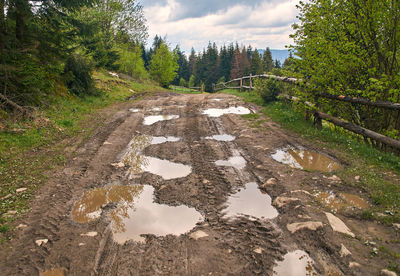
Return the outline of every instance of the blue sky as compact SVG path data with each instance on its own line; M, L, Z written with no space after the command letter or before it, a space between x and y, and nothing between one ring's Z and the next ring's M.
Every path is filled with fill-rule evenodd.
M269 47L275 49L283 49L292 42L289 36L293 31L290 26L295 22L298 12L296 8L299 0L253 0L249 1L241 0L202 0L198 1L180 0L139 0L144 8L149 27L149 45L156 34L166 36L171 48L178 44L187 54L193 46L197 52L208 45L209 41L216 42L218 46L232 42L237 42L259 48Z

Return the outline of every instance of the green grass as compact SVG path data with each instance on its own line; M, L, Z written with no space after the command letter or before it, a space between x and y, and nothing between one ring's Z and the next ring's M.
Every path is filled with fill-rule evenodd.
M185 87L180 86L170 85L170 89L174 92L178 93L193 94L201 94L203 93L197 90L192 89Z
M341 160L347 165L344 170L336 173L344 181L344 185L348 185L363 189L367 192L374 205L371 209L364 213L364 218L375 218L390 223L400 221L400 190L399 179L390 175L400 175L400 158L392 153L387 153L375 148L366 145L361 138L346 131L340 128L335 128L332 124L324 123L321 131L316 129L311 122L306 120L303 112L299 111L291 104L283 102L276 102L265 104L262 100L260 96L253 92L240 92L236 90L228 90L221 92L235 95L241 97L244 101L255 103L263 107L261 113L267 116L282 126L309 141L311 145L321 148L328 147ZM253 114L242 116L252 121L252 125L259 121L259 117ZM361 181L357 183L354 179L355 176L361 176ZM393 215L384 213L389 210ZM386 214L378 217L377 213Z
M28 211L28 203L34 193L47 179L47 172L57 166L63 165L67 159L64 150L69 141L88 138L95 128L101 124L101 119L96 115L98 111L111 104L124 101L132 96L164 90L151 81L137 82L131 79L119 79L112 77L105 71L93 73L98 87L102 92L98 95L81 98L68 94L64 88L60 87L59 95L48 99L47 106L36 112L34 120L5 121L5 125L8 131L0 132L0 200L0 225L0 240L4 240L10 223ZM9 211L17 211L17 215L3 216ZM25 192L17 193L16 191L20 187L28 188ZM15 130L23 130L21 133Z

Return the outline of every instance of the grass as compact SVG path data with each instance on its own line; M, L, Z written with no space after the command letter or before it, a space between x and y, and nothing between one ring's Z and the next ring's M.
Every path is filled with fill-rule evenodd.
M186 87L178 86L171 85L170 88L173 92L189 94L201 94L203 93L197 90L191 89Z
M0 133L0 243L5 240L9 232L11 223L29 210L29 203L32 196L47 179L48 172L58 166L62 166L68 158L64 148L74 141L85 140L101 123L103 118L98 115L99 111L112 104L126 100L132 96L164 90L150 81L137 82L128 77L121 79L110 76L106 71L100 71L93 74L100 91L99 95L80 98L69 94L64 87L59 87L57 96L48 99L47 107L43 107L34 114L35 120L9 120L4 122L7 130ZM17 193L18 188L28 188L24 191Z
M236 90L225 90L220 93L226 93L235 95L241 97L244 101L254 103L263 107L261 113L267 116L279 124L284 128L289 130L309 141L311 145L321 148L330 148L335 155L346 164L345 169L336 173L343 181L344 184L360 188L367 192L373 204L372 208L364 213L364 218L380 220L387 223L400 222L400 188L398 175L400 175L400 158L392 153L387 153L367 145L358 137L340 128L336 128L331 124L325 122L321 131L317 130L310 121L305 120L304 113L300 111L296 111L296 107L289 103L281 102L264 103L260 96L253 92L240 92ZM259 117L250 113L246 118L251 120L253 125L257 124ZM354 176L361 176L361 182L355 181Z

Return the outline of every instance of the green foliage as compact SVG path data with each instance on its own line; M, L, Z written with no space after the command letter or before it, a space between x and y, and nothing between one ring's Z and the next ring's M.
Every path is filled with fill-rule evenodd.
M147 78L148 74L144 66L144 62L142 58L142 50L140 46L139 45L135 45L132 50L131 48L130 50L127 46L122 46L120 50L120 61L119 61L121 64L120 69L125 73L137 79L142 79Z
M255 49L252 55L251 64L251 72L254 76L255 75L263 74L263 63L259 54L258 50L256 49Z
M69 90L77 96L92 95L96 94L96 90L94 84L91 74L93 69L88 59L80 55L76 54L67 59L64 70L64 74L66 79L66 83Z
M183 78L181 78L179 82L179 85L183 87L187 87L187 83L185 79Z
M188 87L194 87L195 85L195 77L196 76L192 75L191 76L188 83Z
M160 47L156 51L151 60L149 68L150 70L150 74L155 81L159 82L161 86L166 87L172 82L177 74L178 66L179 68L177 61L178 57L174 53L170 51L165 43L161 43Z
M265 79L259 78L255 80L255 88L256 92L260 95L265 103L276 101L277 97L280 93L280 90L279 85L276 80L270 79Z

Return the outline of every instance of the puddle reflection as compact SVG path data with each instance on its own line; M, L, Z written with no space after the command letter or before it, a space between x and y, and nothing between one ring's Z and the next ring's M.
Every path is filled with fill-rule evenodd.
M153 137L151 143L152 145L161 144L169 142L177 142L181 140L181 138L177 137L170 136L166 137Z
M153 199L154 187L147 185L142 185L140 189L140 193L137 194L135 199L130 202L124 202L115 210L110 215L112 223L112 230L114 234L114 240L119 243L122 244L129 240L140 242L144 242L146 239L140 236L142 234L153 234L157 236L164 236L169 234L178 235L184 234L194 228L197 222L203 221L202 215L194 209L183 205L179 206L171 206L154 203Z
M177 119L179 118L179 115L158 115L154 116L148 116L144 118L144 120L143 124L146 125L151 125L157 122L162 121Z
M361 209L365 209L369 207L369 205L367 201L356 195L345 193L340 193L337 195L331 191L332 192L320 192L315 195L316 199L324 205L333 211L336 212L342 209L354 208Z
M278 216L278 211L272 206L271 197L267 194L260 191L256 182L249 183L237 193L231 195L228 199L227 203L228 207L223 211L225 217L233 218L244 215L250 216L254 218L261 219L272 219Z
M313 266L314 261L312 260L306 252L300 250L296 250L296 251L288 253L284 257L283 261L276 262L276 265L273 270L274 275L281 276L314 276L318 275L314 269Z
M302 169L313 170L325 172L330 172L344 168L338 163L329 157L325 155L312 151L300 149L288 148L281 150L277 150L275 154L271 155L273 159L281 163L286 164L292 167Z
M249 109L241 106L237 107L231 107L223 109L212 108L204 110L202 113L203 114L207 115L210 117L219 117L225 114L236 114L241 115L250 114L251 112Z
M205 139L220 141L227 142L233 141L237 138L234 136L226 134L221 134L223 135L216 135L205 137Z
M246 167L247 161L241 156L234 156L226 160L221 160L215 161L215 164L218 166L226 166L233 167L240 170Z

